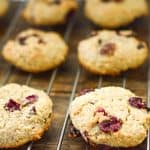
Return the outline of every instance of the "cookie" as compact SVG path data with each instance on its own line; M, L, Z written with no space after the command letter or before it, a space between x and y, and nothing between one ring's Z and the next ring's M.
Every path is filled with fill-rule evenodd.
M0 16L1 18L4 14L5 16L6 11L7 12L9 5L9 4L8 0L0 0Z
M29 0L29 1L23 12L23 16L27 22L37 25L54 25L61 24L65 23L68 18L69 15L77 9L78 5L77 1L75 0Z
M123 71L125 71L129 69L133 69L138 67L144 63L147 57L148 53L148 49L146 43L141 40L139 40L133 32L129 30L120 31L116 31L102 30L103 31L98 31L93 34L93 36L86 39L80 42L78 48L78 56L80 64L85 68L91 72L94 73L102 75L117 75L119 74Z
M46 32L38 30L33 29L29 29L22 32L13 40L9 40L4 47L2 53L5 59L17 67L25 71L29 72L36 73L49 70L55 68L61 64L62 63L63 63L66 58L68 51L68 47L65 42L60 35L54 32Z
M52 110L52 103L51 99L47 96L47 94L42 91L31 88L26 86L22 86L17 84L8 84L0 88L0 134L3 136L0 136L0 148L14 148L22 145L30 141L34 141L40 139L43 134L48 128L51 122Z
M70 110L70 115L73 126L80 132L85 141L93 145L107 145L113 147L133 147L138 145L142 143L147 136L148 128L150 125L150 114L147 110L146 105L143 99L137 96L129 90L119 87L105 87L100 89L96 89L83 95L76 97L74 101L71 103Z
M132 22L137 18L147 15L148 11L148 5L146 1L146 0L106 0L86 0L85 7L85 13L88 18L96 24L103 27L108 28L115 28L126 25Z

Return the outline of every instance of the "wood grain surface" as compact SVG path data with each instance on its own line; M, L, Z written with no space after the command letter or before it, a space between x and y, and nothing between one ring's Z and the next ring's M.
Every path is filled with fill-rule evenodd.
M69 22L63 26L39 28L49 31L53 30L58 32L64 36L66 41L69 45L70 49L68 57L65 63L59 68L53 71L49 71L41 74L36 75L23 72L13 67L0 58L0 85L13 82L21 84L27 84L33 87L37 88L42 89L48 92L52 99L54 104L54 113L52 125L48 131L41 140L33 143L32 150L55 150L60 140L60 136L64 122L69 103L73 98L81 89L88 88L93 88L113 85L114 86L124 86L134 92L138 95L143 97L147 100L147 94L148 86L147 82L148 66L146 62L140 69L127 72L118 77L100 76L93 75L87 72L82 68L78 65L77 54L77 46L79 41L89 36L91 31L98 29L97 27L90 22L84 17L82 8L82 6L75 16L70 18ZM94 148L87 145L80 137L75 139L71 139L67 136L68 132L69 121L68 119L62 142L61 149L64 150L105 150L105 147ZM11 9L6 17L0 20L0 46L2 49L3 43L3 39L8 30L9 30L11 21L13 20L18 7L23 4L14 2L11 5ZM149 37L149 17L145 17L137 20L132 24L124 29L132 29L137 32L140 38L146 40L148 43ZM20 16L15 22L14 26L5 42L9 39L13 38L19 32L32 26L23 21ZM146 139L145 142L136 148L131 148L127 150L146 150ZM22 146L16 150L26 150L29 144ZM109 148L115 150L123 150L118 148Z

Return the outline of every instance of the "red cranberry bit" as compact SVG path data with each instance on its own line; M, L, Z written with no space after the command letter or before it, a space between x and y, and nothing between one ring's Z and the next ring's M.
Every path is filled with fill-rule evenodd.
M36 113L36 107L34 105L30 110L30 114L33 115L37 114Z
M36 95L31 95L26 97L24 102L23 105L25 105L32 104L38 100L38 96Z
M146 104L147 103L143 102L142 98L138 97L131 97L129 100L129 104L134 107L141 109L145 109L146 108Z
M94 91L93 89L84 89L79 92L79 96L85 95L87 93Z
M21 45L25 45L25 40L26 42L27 37L19 37L18 40Z
M32 37L34 37L38 39L38 43L40 44L44 44L45 43L39 36L39 35L34 33L34 34L23 37L19 37L18 40L21 45L25 45L26 43L27 38Z
M61 2L61 0L53 0L53 4L60 4Z
M72 138L75 138L81 136L80 132L78 131L80 130L78 130L74 127L72 123L70 123L69 128L69 132L68 136Z
M106 111L102 108L100 108L95 112L98 113L103 113L105 117L106 116L108 115Z
M99 123L99 126L100 130L106 133L117 132L121 127L122 123L123 122L115 117L111 117L110 119L102 121L103 122Z
M144 48L144 44L142 43L140 43L137 47L139 50Z
M104 55L111 56L114 54L116 47L117 46L113 43L107 43L109 44L105 44L102 48L101 47L100 54Z
M8 103L6 103L4 107L5 109L6 110L12 112L16 110L20 110L20 104L15 101L11 99L10 99Z

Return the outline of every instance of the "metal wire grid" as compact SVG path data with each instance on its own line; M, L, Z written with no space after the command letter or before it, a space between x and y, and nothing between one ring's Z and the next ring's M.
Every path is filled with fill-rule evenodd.
M81 68L79 67L78 66L74 80L73 86L70 97L69 101L69 105L66 113L64 121L59 138L57 148L55 149L60 150L61 150L61 148L65 132L69 117L69 111L70 103L72 102L76 92L80 77L81 72ZM9 37L15 28L17 24L18 20L20 16L20 13L24 5L23 1L19 6L6 32L2 40L1 41L0 46L1 50L4 44L9 38ZM68 41L72 30L73 30L73 26L75 25L75 18L73 17L68 24L64 35L64 39L67 41ZM58 68L52 72L52 73L50 77L49 82L47 89L47 94L49 94L52 88L54 82L57 75ZM147 104L150 109L150 60L149 58L148 65L148 72L147 79L148 77L147 92L148 102ZM12 66L9 66L8 70L5 77L1 82L0 84L1 86L7 83L11 75L12 71ZM34 75L30 73L29 73L26 80L25 84L28 85L30 85L30 83ZM126 73L123 77L122 82L122 87L126 87L127 78ZM147 150L150 150L150 130L148 131L147 146ZM101 88L103 80L103 77L101 76L100 75L97 87L100 88ZM31 150L33 145L33 142L32 142L27 146L27 150ZM90 149L89 145L85 145L85 150L90 150ZM119 150L119 148L116 148L116 150ZM150 38L149 36L149 40L150 42Z

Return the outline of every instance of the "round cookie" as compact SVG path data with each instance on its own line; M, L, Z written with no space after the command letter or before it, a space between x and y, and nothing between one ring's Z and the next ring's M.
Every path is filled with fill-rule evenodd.
M70 115L72 123L76 130L80 132L85 141L91 144L96 145L107 145L113 147L133 147L138 145L143 142L147 135L148 129L150 125L150 113L148 113L146 109L146 105L142 98L138 97L133 93L126 89L118 87L104 87L106 88L97 89L75 98L75 100L71 103L70 110Z
M0 136L0 148L14 148L22 145L30 141L34 141L40 139L43 134L48 128L51 122L52 110L52 103L51 99L47 96L47 94L42 91L31 88L26 86L22 86L17 84L8 84L0 88L0 134L3 136Z
M86 0L85 5L85 12L86 16L96 24L103 27L112 28L116 28L121 26L126 25L130 23L135 20L135 19L148 14L148 5L146 1L147 0Z
M4 15L7 11L9 6L9 4L8 0L0 0L0 17Z
M78 5L77 1L75 0L29 0L26 7L25 8L23 14L24 19L30 23L37 25L52 25L61 24L65 23L69 15L77 9Z
M49 70L55 68L65 61L68 51L68 47L65 42L60 35L54 32L46 32L38 30L33 29L29 29L22 32L13 40L8 41L4 47L2 53L5 59L17 67L21 69L29 72L36 73Z
M93 36L80 42L78 48L78 56L80 64L85 68L91 72L98 74L107 75L117 75L121 73L123 71L125 71L129 69L133 69L138 67L144 63L147 57L148 53L148 49L146 43L140 40L136 37L133 32L128 30L124 31L117 31L101 30L103 31L98 31L93 34Z

